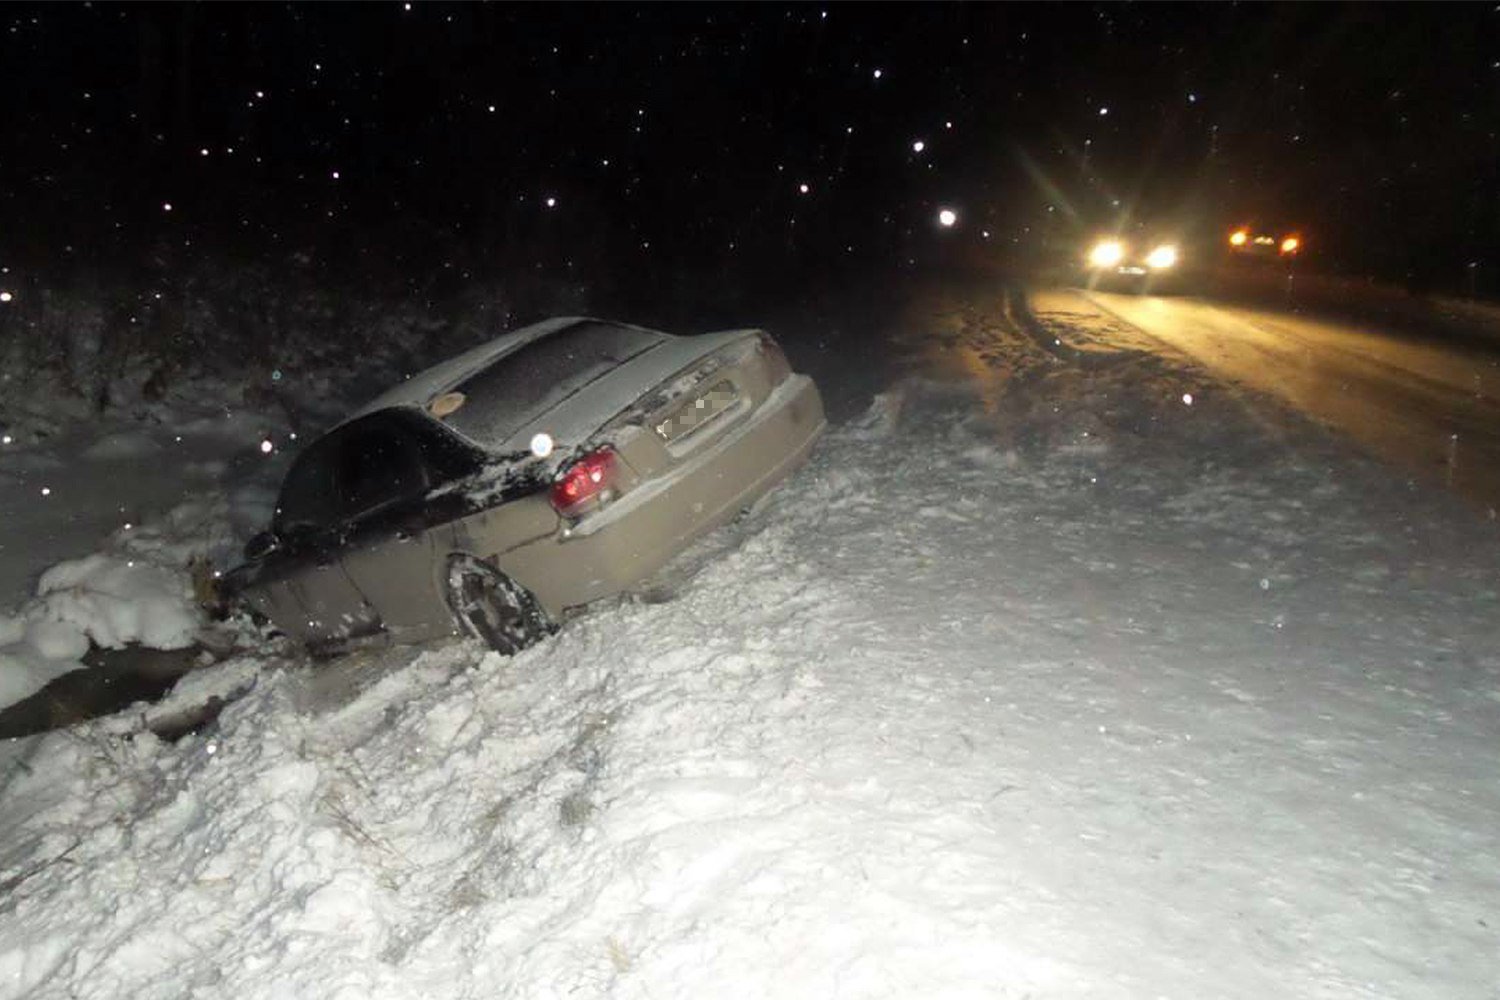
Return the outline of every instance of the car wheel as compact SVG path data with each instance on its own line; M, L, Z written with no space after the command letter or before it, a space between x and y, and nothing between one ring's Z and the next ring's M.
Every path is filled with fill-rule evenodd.
M449 558L446 583L448 603L461 630L483 642L492 649L504 655L510 655L542 638L553 630L552 624L531 593L488 563L468 554L457 554Z

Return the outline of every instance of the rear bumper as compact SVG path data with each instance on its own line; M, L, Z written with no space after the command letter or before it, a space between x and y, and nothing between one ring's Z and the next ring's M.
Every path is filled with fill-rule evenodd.
M804 375L793 375L769 398L755 417L667 480L647 483L570 529L533 541L499 555L498 567L533 593L551 617L560 616L565 610L622 592L653 573L702 535L723 524L764 495L805 462L826 425L821 398L814 383Z

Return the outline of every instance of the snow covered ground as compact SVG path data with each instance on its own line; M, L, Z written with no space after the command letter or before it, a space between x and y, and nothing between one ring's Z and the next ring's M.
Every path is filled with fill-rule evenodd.
M126 419L65 433L57 440L25 441L19 432L0 448L0 516L7 527L0 545L0 608L16 608L15 614L0 613L0 707L23 698L53 678L76 668L91 639L106 647L141 640L159 649L189 645L197 623L187 576L179 571L189 553L227 552L231 534L221 484L234 478L230 467L253 453L268 431L254 419L243 417L144 426Z
M315 667L275 642L187 678L167 702L10 746L0 806L0 997L100 998L855 997L1492 998L1500 994L1500 558L1495 527L1448 497L1409 484L1304 421L1108 342L1109 331L1044 316L1071 350L1050 352L980 310L931 307L900 321L911 370L860 418L833 429L808 466L753 517L709 540L650 598L605 606L510 660L466 644L364 653ZM150 714L252 683L208 731L167 744L143 730Z
M267 524L277 484L298 444L298 428L317 427L339 412L337 382L320 377L303 377L295 387L242 389L211 378L197 378L166 398L148 401L139 394L140 373L125 371L120 381L120 404L101 415L43 384L16 389L19 379L0 377L0 386L14 393L0 405L0 607L0 708L28 696L56 677L77 669L89 643L114 650L133 642L164 650L191 645L200 617L188 564L221 567L233 559L247 536Z

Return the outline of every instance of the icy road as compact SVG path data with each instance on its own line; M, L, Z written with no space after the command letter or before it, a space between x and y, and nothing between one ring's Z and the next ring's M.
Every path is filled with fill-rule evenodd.
M1182 359L1124 345L1093 316L1047 315L1053 350L1009 322L999 292L933 298L890 320L905 372L860 415L832 429L809 465L754 516L713 538L649 598L605 606L510 660L465 644L360 655L317 669L274 640L187 679L167 703L9 747L0 806L0 998L468 999L473 998L1244 998L1494 1000L1500 984L1500 550L1494 523L1441 489L1413 485L1312 421ZM167 744L143 730L155 713L255 680L209 730ZM136 540L132 559L160 558Z
M1276 396L1426 480L1442 482L1489 509L1500 510L1500 339L1471 338L1459 345L1434 337L1414 337L1387 324L1320 319L1283 310L1252 309L1186 296L1153 296L1050 290L1037 294L1039 313L1065 315L1069 322L1090 324L1101 342L1178 354L1192 359L1226 381Z

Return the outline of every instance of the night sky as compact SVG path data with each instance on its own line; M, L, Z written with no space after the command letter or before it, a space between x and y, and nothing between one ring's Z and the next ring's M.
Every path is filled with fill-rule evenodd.
M1320 267L1444 285L1473 261L1500 271L1500 12L1490 5L1054 5L469 5L397 4L7 5L0 13L0 69L8 98L0 160L0 262L13 282L58 283L162 261L296 262L340 280L415 284L502 268L619 281L667 272L785 274L1021 257L1113 212L1191 220L1208 232L1247 218L1299 225ZM951 232L933 222L943 206L959 214Z

